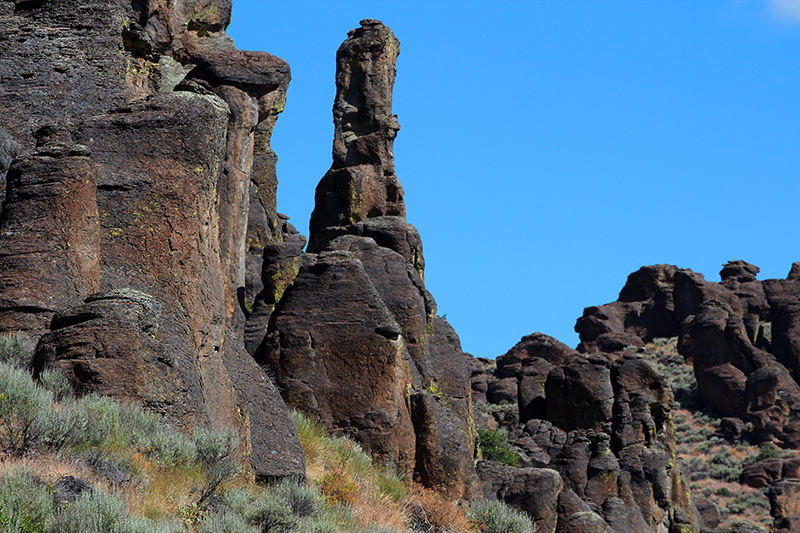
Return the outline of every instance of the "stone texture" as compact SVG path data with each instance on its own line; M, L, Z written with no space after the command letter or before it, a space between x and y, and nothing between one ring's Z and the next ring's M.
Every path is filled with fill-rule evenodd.
M484 484L484 494L489 499L497 499L518 510L527 513L533 520L539 530L548 531L554 531L559 517L558 510L559 496L564 489L564 484L559 473L552 469L516 468L493 461L478 461L477 468L479 475Z
M399 126L391 113L392 91L399 44L389 28L369 18L349 35L337 53L337 94L334 104L335 129L332 167L317 186L308 253L302 254L296 244L265 245L262 293L258 296L247 324L249 346L258 361L271 367L288 404L318 416L334 433L351 436L381 461L453 498L471 498L481 493L474 470L475 430L472 409L471 371L454 329L436 314L436 303L424 286L424 262L419 232L406 222L402 188L394 172L392 143ZM267 324L266 340L257 344L258 331ZM507 397L516 400L516 379Z
M399 53L399 42L388 27L373 19L366 19L361 22L361 27L350 32L347 39L337 51L336 98L334 104L334 128L333 165L317 187L315 209L312 215L310 227L310 251L322 251L331 237L331 228L343 227L371 218L386 216L406 217L403 190L394 172L393 141L399 129L397 117L392 114L392 97L396 60Z
M243 252L248 227L249 193L256 169L274 190L275 181L267 162L262 173L252 153L268 151L269 134L282 104L290 73L284 62L267 54L238 52L224 32L230 18L230 1L120 3L111 0L76 3L59 1L4 3L0 15L0 107L4 114L3 151L12 143L16 154L7 177L7 195L0 221L0 331L23 330L40 336L39 364L56 364L68 370L78 390L102 392L150 406L187 429L199 423L238 428L250 450L254 472L259 478L304 477L303 454L282 400L242 345L243 303L236 297L245 284ZM142 327L141 318L122 311L141 308L135 292L144 293L161 308L158 328ZM276 218L274 206L266 202L264 219ZM277 241L283 238L277 223L268 229Z

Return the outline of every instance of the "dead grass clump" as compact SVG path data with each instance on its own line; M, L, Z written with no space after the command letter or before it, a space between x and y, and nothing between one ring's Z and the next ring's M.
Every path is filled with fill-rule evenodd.
M409 519L410 526L413 531L423 533L477 533L478 531L469 520L461 508L453 502L447 500L436 492L416 484L412 484L410 498L406 505L405 511Z

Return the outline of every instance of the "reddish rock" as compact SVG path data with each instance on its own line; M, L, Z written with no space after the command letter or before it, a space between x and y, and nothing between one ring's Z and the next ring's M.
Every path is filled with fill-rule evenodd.
M764 286L772 311L772 350L776 358L785 366L793 371L795 376L800 376L800 281L786 279L788 280L765 280Z
M705 528L716 528L720 522L720 513L715 503L703 497L697 497L693 499L699 515Z
M592 353L598 351L614 352L630 345L640 346L656 337L672 337L677 335L679 324L674 312L673 293L674 275L678 268L671 265L655 265L643 267L631 274L617 301L606 305L586 308L582 317L576 323L575 330L579 333L581 340L578 350L584 353Z
M333 165L317 187L315 209L311 217L310 251L319 251L324 249L331 234L321 235L320 230L337 227L344 227L371 218L386 216L405 217L405 207L402 187L394 172L392 148L399 126L396 116L392 115L392 98L396 59L399 53L399 43L390 29L374 19L364 19L360 28L353 30L337 52L337 94L334 106L334 129Z
M0 78L4 79L0 103L9 134L29 155L17 158L9 178L9 197L0 222L4 265L0 290L0 330L17 329L46 333L52 316L57 317L40 347L43 359L69 368L77 388L107 393L155 407L188 429L198 423L239 428L258 477L304 477L303 453L283 403L261 371L241 346L241 307L236 296L244 284L240 242L244 243L247 195L231 190L229 178L240 181L246 193L252 168L250 150L256 143L245 130L271 127L278 107L274 79L288 80L288 70L280 73L280 59L269 65L265 54L239 54L224 32L230 13L229 1L151 2L146 9L103 0L76 3L57 0L0 10ZM113 294L122 288L147 293L161 305L161 323L153 338L113 311L123 304L109 300L101 313L84 320L81 313L101 305L96 301L81 302L91 293ZM185 81L189 68L180 64L190 53L209 58L200 70L216 74ZM230 98L231 106L210 92L209 87ZM257 87L254 75L275 78Z
M503 378L505 379L494 380L488 383L488 386L486 396L489 403L498 404L509 403L516 403L518 394L517 379L515 378Z
M361 262L348 252L336 251L319 254L315 263L301 267L296 278L281 300L281 310L270 329L264 363L273 369L288 404L322 420L332 431L356 438L368 452L405 471L411 471L415 461L415 434L406 398L407 388L410 384L409 359L402 342L402 330L380 298Z
M762 488L770 485L775 481L782 479L782 473L784 460L780 458L770 458L755 463L747 467L742 471L741 482L753 488Z
M416 434L416 464L414 470L414 479L427 486L434 487L451 499L476 499L481 492L473 461L474 449L464 437L472 432L465 419L454 410L448 407L445 399L427 391L412 393L410 400Z
M541 357L532 357L524 360L522 368L519 373L518 394L518 402L520 413L520 423L525 423L532 419L544 419L546 415L546 385L548 374L555 367Z
M783 480L775 483L769 488L768 495L771 506L770 514L775 519L774 528L777 531L796 531L795 527L800 523L800 480Z
M742 306L735 294L723 286L715 283L706 281L702 274L693 272L688 269L679 269L674 276L674 285L673 294L676 317L681 324L688 316L695 314L699 306L708 300L714 300L728 305L732 311L741 317L743 313Z
M691 322L688 333L688 341L681 344L685 357L693 359L695 375L701 400L722 415L752 420L760 434L774 436L791 446L798 441L798 421L795 413L797 402L800 398L800 389L787 370L770 354L756 348L749 341L741 316L725 304L712 300L702 304Z

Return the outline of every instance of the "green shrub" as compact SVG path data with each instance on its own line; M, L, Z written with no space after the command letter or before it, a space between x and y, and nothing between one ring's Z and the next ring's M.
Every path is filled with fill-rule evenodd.
M518 464L518 457L511 448L508 442L506 432L502 430L489 430L479 429L478 434L480 441L480 448L485 460L498 461L516 467Z
M0 363L0 444L6 450L15 454L23 453L42 440L45 435L45 415L49 413L52 400L52 394L35 384L27 371L13 366L7 363Z
M781 450L771 443L767 443L761 446L759 454L756 456L755 461L756 462L766 459L779 457L782 455Z
M61 369L54 367L47 367L39 374L39 384L45 389L53 393L54 401L63 401L69 398L74 398L74 392L70 383Z
M198 533L259 533L263 531L271 532L273 530L259 528L248 524L240 515L230 512L225 512L221 513L213 513L206 518L200 525L198 529Z
M197 449L194 441L187 436L167 426L159 428L152 436L149 444L149 448L156 461L165 466L174 467L184 466L190 464L197 454Z
M227 429L217 430L199 428L194 431L195 461L203 469L204 484L198 504L204 506L215 493L219 486L237 474L240 469L238 454L239 439L232 431Z
M13 333L0 336L0 362L8 364L14 367L28 369L31 365L35 351L36 345L34 341L24 333Z
M176 522L155 522L141 517L130 517L120 496L96 490L92 493L83 492L73 504L63 504L54 515L49 528L49 533L177 533L185 530Z
M468 515L475 526L483 533L536 533L536 528L528 516L513 509L499 501L475 501L469 506Z
M0 530L4 533L44 533L46 525L53 511L52 495L46 486L35 479L31 471L27 469L11 469L0 473Z
M737 482L741 475L741 471L739 468L722 465L712 465L709 470L709 476L715 479L722 480L729 482Z

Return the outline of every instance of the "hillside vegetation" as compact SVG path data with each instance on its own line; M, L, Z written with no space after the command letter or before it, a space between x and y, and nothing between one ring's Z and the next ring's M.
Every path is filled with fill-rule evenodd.
M29 371L34 346L23 334L0 337L0 443L3 455L0 467L0 531L4 533L74 533L273 532L381 532L424 531L533 533L534 529L529 519L497 502L482 502L462 507L373 463L372 459L353 440L331 436L321 425L295 411L291 415L307 457L307 482L284 480L268 486L257 484L242 460L245 453L233 432L198 428L190 436L177 431L156 414L97 395L76 398L62 374L47 369L35 381Z

